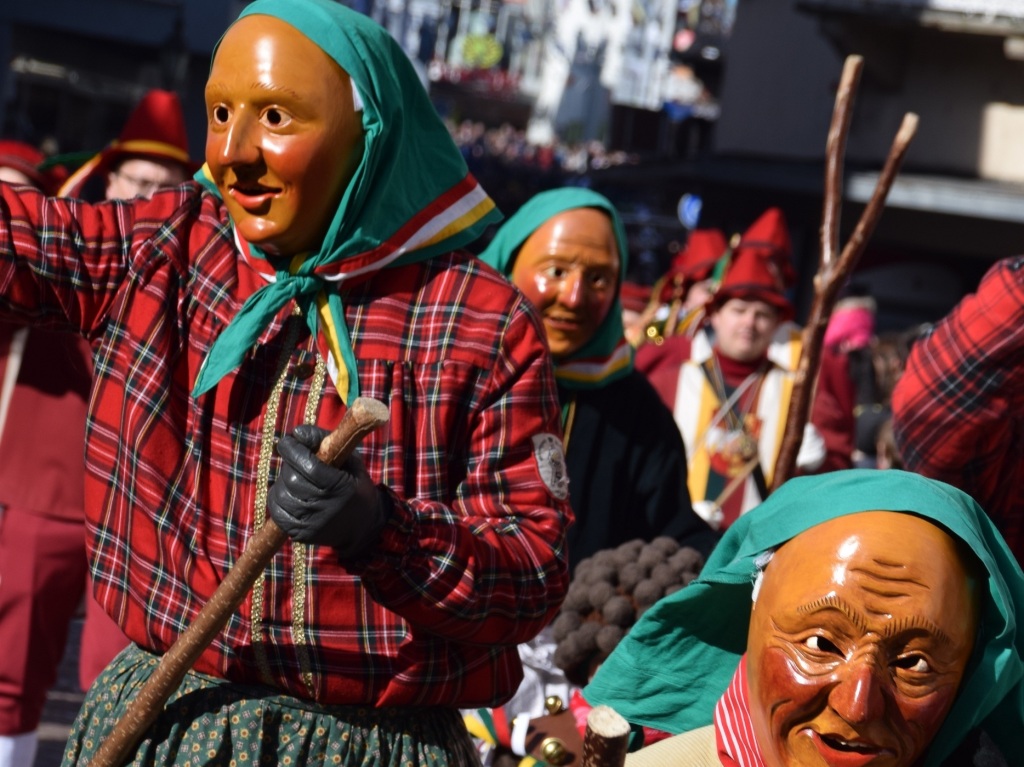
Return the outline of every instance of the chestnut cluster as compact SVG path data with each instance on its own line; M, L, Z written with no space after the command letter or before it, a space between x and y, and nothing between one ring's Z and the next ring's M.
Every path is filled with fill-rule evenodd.
M661 536L649 542L637 539L598 552L578 564L560 612L552 626L553 637L557 644L554 656L554 664L564 671L568 680L579 687L585 685L597 667L611 652L644 611L661 598L682 588L698 575L704 563L702 555L695 549L681 546L672 538Z

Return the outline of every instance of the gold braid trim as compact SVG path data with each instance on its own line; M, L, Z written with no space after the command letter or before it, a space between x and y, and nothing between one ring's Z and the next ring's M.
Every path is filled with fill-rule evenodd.
M302 323L292 320L288 324L288 329L275 381L267 405L264 417L256 479L257 485L254 513L254 531L259 531L265 524L271 460L273 456L278 415L284 384L288 373L291 354L298 338ZM274 681L269 662L263 636L263 620L265 593L265 573L260 573L253 586L250 632L257 663L261 678L265 684L273 685ZM300 313L297 308L293 315Z
M576 407L576 392L574 391L571 395L567 410L563 427L563 450L567 453L571 434L575 419Z
M307 594L307 546L297 542L292 542L293 558L293 585L292 636L299 662L301 674L309 696L316 700L316 691L304 622L305 618ZM326 365L322 357L318 354L304 418L306 424L315 423L317 411L322 394L326 375Z

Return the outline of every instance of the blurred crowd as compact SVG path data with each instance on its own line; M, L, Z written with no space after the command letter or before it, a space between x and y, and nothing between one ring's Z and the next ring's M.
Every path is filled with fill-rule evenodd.
M526 131L506 123L496 127L488 127L482 122L467 119L459 122L446 121L450 132L471 171L497 202L499 208L510 213L519 208L525 201L538 192L561 186L588 185L588 172L637 162L636 156L619 150L608 150L601 141L569 142L558 141L541 145L528 142Z

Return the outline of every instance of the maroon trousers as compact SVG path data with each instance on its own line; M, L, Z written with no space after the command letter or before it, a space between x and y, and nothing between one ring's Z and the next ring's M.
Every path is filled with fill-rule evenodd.
M0 683L0 735L14 735L32 731L38 727L48 691L56 681L58 667L63 656L71 621L79 610L86 592L87 572L83 522L42 516L10 507L0 510ZM87 596L79 669L79 682L85 689L117 653L128 644L127 638L91 597Z

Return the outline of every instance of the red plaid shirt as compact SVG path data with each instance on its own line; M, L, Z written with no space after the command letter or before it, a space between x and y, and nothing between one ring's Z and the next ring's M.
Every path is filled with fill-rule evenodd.
M560 431L557 397L541 329L520 295L499 275L465 253L388 270L347 290L345 303L363 394L388 403L392 420L361 447L370 475L393 492L395 509L374 554L346 570L329 547L284 547L250 595L197 664L196 670L234 681L269 683L293 695L330 703L475 706L499 704L515 690L522 674L515 645L535 635L557 611L568 583L564 534L572 516L566 501L554 499L541 477L533 437ZM0 184L0 315L79 329L93 343L95 372L87 434L86 514L97 598L136 643L158 652L166 650L208 599L251 537L257 517L261 445L303 423L317 358L304 320L283 309L235 371L197 400L189 393L209 346L262 282L237 256L222 204L192 183L142 202L96 204L50 199ZM327 428L337 424L345 407L328 382L313 420ZM277 475L281 460L270 450L269 481ZM284 370L280 398L271 391Z
M1024 563L1024 255L1000 261L987 272L976 293L968 296L924 338L916 341L893 395L894 434L907 469L953 484L972 495L991 516L1019 561Z

